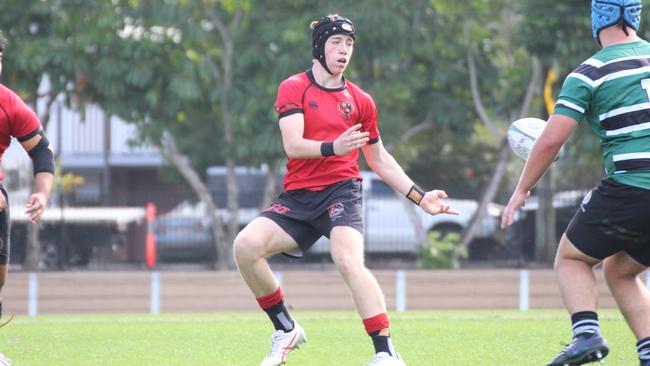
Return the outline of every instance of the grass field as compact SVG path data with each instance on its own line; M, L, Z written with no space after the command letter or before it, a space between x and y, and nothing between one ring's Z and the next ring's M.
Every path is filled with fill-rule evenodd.
M169 365L257 366L269 348L272 328L264 313L214 313L207 314L118 315L16 317L10 324L0 329L0 351L12 360L14 366L27 365L84 365L156 366ZM570 323L564 311L519 311L417 311L391 314L394 343L408 365L481 366L544 366L570 338ZM306 330L310 342L290 354L288 366L330 366L366 365L373 356L372 346L356 314L351 312L294 312L294 316ZM608 366L638 366L634 338L619 314L611 309L600 313L601 326L613 350L605 361Z

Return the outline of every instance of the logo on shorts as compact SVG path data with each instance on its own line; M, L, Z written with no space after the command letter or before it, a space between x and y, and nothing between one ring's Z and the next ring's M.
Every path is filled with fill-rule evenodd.
M582 212L586 212L586 210L585 205L588 204L591 198L592 194L591 190L590 192L586 194L581 203L580 208Z
M343 203L336 203L328 208L328 213L331 219L334 219L340 217L344 212L344 207Z
M342 114L345 119L349 119L352 113L353 107L353 106L350 102L345 100L341 100L338 104L338 108L339 110Z
M290 209L282 204L274 203L268 208L264 210L265 212L272 211L278 214L283 215L287 213Z

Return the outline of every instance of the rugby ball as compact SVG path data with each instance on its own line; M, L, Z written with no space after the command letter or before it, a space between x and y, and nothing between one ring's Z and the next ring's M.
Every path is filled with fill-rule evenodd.
M530 152L535 141L541 134L547 122L544 120L536 118L523 118L512 122L507 131L507 137L509 145L512 150L516 155L525 160L527 159Z

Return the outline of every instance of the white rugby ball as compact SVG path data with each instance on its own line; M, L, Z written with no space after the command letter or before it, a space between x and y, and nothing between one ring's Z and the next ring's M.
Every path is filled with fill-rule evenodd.
M547 122L544 120L536 118L523 118L512 122L507 132L507 137L509 145L512 150L516 155L525 160L527 159L530 152L535 141L541 134Z

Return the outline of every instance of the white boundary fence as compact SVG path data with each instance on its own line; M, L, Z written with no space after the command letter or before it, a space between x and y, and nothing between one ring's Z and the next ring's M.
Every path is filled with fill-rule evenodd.
M155 315L164 312L187 311L217 311L256 310L256 303L236 272L216 272L182 273L153 271L149 272L113 273L109 272L41 273L22 274L27 281L16 285L4 296L6 305L12 305L12 299L22 286L26 299L26 310L10 309L11 313L28 315L34 317L41 313L41 304L46 303L43 313L88 312L148 312ZM562 306L552 270L533 270L523 269L516 271L511 270L405 271L382 271L376 276L387 295L387 302L391 311L402 312L415 309L470 308L517 308L523 312L534 308L558 308ZM282 285L288 300L301 304L295 308L302 310L323 309L339 310L350 309L351 301L342 281L334 271L288 271L275 273L278 282ZM602 307L615 307L614 303L599 273L600 296L607 296ZM140 305L104 309L102 303L121 300L120 304L135 303ZM488 300L490 296L497 299L516 297L519 301L509 302L505 305ZM52 288L52 277L58 277L61 288ZM644 274L646 286L650 289L650 270ZM75 309L74 304L90 302L81 309ZM13 273L7 284L11 285L18 274ZM431 306L421 306L423 296ZM518 291L513 285L518 276ZM139 277L130 282L124 278ZM191 307L194 302L205 305ZM67 309L63 300L67 300L69 304ZM497 282L495 276L501 276Z

